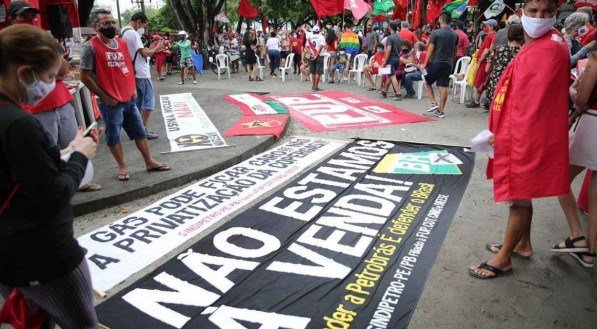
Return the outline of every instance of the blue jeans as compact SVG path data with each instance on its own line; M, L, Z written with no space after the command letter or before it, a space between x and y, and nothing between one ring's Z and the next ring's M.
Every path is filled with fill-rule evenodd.
M276 50L269 50L268 53L269 58L270 62L270 74L273 74L275 70L279 68L280 67L281 55L280 51Z
M411 95L416 93L413 87L413 81L421 81L422 79L422 73L419 71L417 71L412 73L408 73L404 72L403 75L403 85L407 91L407 95Z
M120 135L121 129L124 129L128 136L132 140L141 140L146 138L146 132L134 98L129 103L119 103L115 106L110 106L102 102L99 102L99 107L104 121L106 141L108 147L114 146L120 143Z

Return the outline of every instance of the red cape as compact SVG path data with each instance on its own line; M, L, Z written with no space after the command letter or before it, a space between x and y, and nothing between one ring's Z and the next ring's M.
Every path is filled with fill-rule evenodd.
M496 87L491 110L489 127L494 134L495 147L493 160L488 162L487 177L493 179L495 202L501 202L520 199L529 199L567 194L570 190L569 173L568 129L568 94L570 67L570 56L563 38L557 31L553 30L544 36L523 47L504 72Z

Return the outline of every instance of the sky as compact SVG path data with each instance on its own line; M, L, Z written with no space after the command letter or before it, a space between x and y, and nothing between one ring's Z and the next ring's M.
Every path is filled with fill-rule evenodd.
M116 1L119 1L120 7L120 11L123 12L126 10L134 7L139 8L137 4L133 4L131 0L96 0L94 4L100 6L109 6L113 12L113 14L116 14L116 8L117 10ZM151 4L148 0L144 0L145 2L145 8L149 7L158 8L164 4L165 0L151 0ZM134 0L137 1L139 0Z

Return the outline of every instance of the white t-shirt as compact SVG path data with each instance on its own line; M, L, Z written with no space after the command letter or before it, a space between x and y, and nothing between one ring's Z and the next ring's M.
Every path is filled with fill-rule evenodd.
M270 37L267 41L266 45L268 50L275 50L280 51L280 39L276 37Z
M139 49L143 49L144 47L143 43L139 34L133 29L129 27L127 28L126 29L122 36L124 40L126 40L131 58L131 60L135 58L135 53L137 53ZM134 63L135 69L135 78L149 79L151 78L149 61L140 54L138 54Z
M327 53L325 37L323 35L319 34L313 34L307 39L308 45L313 52L314 52L318 51L321 46L321 50L318 55L321 56Z

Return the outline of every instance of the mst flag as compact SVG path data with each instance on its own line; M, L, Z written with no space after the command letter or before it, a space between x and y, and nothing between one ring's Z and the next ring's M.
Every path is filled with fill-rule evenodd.
M495 0L486 10L484 13L484 17L487 19L498 16L499 15L503 12L506 7L505 3L500 0Z
M111 328L183 328L187 329L236 328L300 329L305 328L407 328L426 280L466 188L474 165L474 155L463 151L462 147L456 147L373 140L355 140L275 193L224 224L177 256L98 306L97 311L101 323ZM392 168L400 168L399 172L373 172L381 160L391 155Z
M467 8L467 6L468 0L455 0L449 3L448 3L443 7L442 11L450 13L452 18L460 18L460 17L464 12Z

